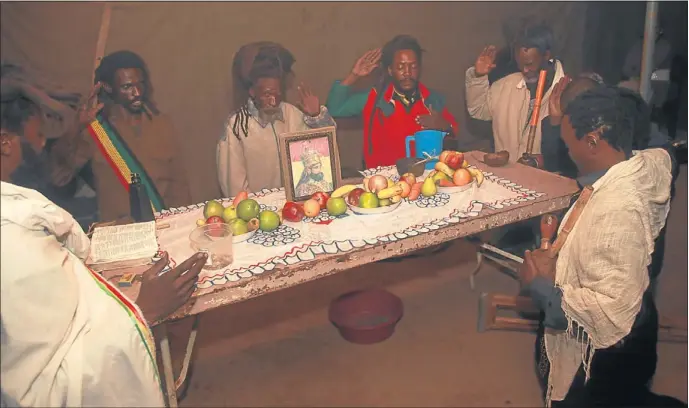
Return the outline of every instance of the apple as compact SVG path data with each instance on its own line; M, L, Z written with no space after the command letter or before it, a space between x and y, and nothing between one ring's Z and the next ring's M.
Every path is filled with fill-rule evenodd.
M440 162L447 164L446 161L447 157L454 151L446 150L440 154L439 159Z
M413 186L416 182L416 178L414 174L410 173L406 173L401 176L400 180L402 180L406 182L411 186Z
M224 233L222 225L212 225L215 224L226 224L223 218L219 216L210 216L206 221L206 225L208 225L206 228L207 234L213 237L217 237L219 238L224 236Z
M326 208L327 202L328 201L330 197L327 193L321 192L317 192L312 195L311 199L312 199L316 200L319 204L321 210Z
M375 175L370 178L368 183L369 191L373 193L377 193L382 190L388 187L388 180L385 176L379 175Z
M305 214L302 206L294 202L289 201L284 204L281 214L282 213L283 219L292 222L299 222L304 218Z
M361 188L356 188L347 194L347 201L350 205L354 206L358 206L360 197L365 191Z
M402 180L397 183L397 184L402 187L402 193L400 194L401 198L405 198L408 197L411 191L411 185L406 182L407 181Z
M470 172L468 170L461 168L454 173L453 178L453 183L457 186L463 186L469 184L472 180L472 176Z
M222 223L226 223L225 222L222 217L218 216L212 216L208 218L207 217L206 224Z
M320 203L316 200L314 199L310 199L305 202L304 201L303 207L305 215L310 218L315 217L320 213L321 209Z
M447 166L454 170L456 170L462 168L462 165L464 161L464 154L460 152L453 152L455 153L449 155L446 160L446 162Z

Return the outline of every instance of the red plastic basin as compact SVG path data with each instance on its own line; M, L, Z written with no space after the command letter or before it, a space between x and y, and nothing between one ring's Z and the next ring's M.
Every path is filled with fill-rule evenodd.
M339 331L342 337L347 341L358 344L372 344L384 341L393 334L396 326L403 314L403 303L398 297L387 291L378 289L350 292L339 297L332 302L329 309L329 319Z

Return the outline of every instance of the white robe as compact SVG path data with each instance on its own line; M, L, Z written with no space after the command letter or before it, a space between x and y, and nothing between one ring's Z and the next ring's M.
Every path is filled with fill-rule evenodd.
M113 287L93 276L82 261L88 256L89 240L73 217L37 192L3 182L0 186L1 198L0 254L1 381L3 406L101 406L165 406L155 360L155 348L150 331L144 322L138 324L129 313L141 315L136 305L128 309L115 298L123 295Z

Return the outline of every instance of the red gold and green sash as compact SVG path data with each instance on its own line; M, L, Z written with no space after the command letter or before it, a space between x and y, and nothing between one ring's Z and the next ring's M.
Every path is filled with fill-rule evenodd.
M100 288L104 292L118 303L127 312L135 327L147 351L153 365L156 378L159 382L159 375L158 368L155 357L156 355L156 348L154 338L151 331L142 315L134 305L105 279L97 273L88 268L92 276Z
M142 185L146 188L154 212L160 212L164 207L164 203L161 196L145 170L113 127L99 114L96 119L88 126L89 132L99 149L110 165L124 187L128 192L131 181L131 174L136 173L140 175Z

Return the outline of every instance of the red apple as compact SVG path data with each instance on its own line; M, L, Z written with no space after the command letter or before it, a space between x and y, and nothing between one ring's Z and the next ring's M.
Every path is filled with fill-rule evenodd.
M444 150L439 156L438 160L443 163L447 164L446 161L447 157L453 153L453 151L448 150Z
M462 166L464 159L464 154L459 152L453 152L453 154L450 154L446 159L446 163L451 169L456 170L462 168Z
M303 206L304 212L307 217L316 217L320 213L321 209L319 202L314 199L310 199L305 202L304 202Z
M472 177L471 173L467 170L462 168L454 172L453 179L453 183L457 186L463 186L468 184L472 181Z
M348 193L347 196L347 201L350 205L354 206L358 206L359 204L359 199L361 195L365 192L365 190L361 188L355 188L355 189Z
M416 182L416 177L411 173L406 173L401 176L400 180L402 180L404 181L411 186L413 186Z
M388 187L388 180L385 176L379 175L375 175L369 179L369 191L375 193L377 193L382 190Z
M328 194L323 192L317 192L312 195L311 199L312 199L316 200L319 204L320 205L320 209L325 209L327 204L327 202L330 198Z
M299 222L303 219L305 215L302 206L294 202L289 201L285 203L285 204L282 210L282 215L284 220L292 222Z
M207 234L213 237L217 237L219 238L224 236L223 226L219 225L213 225L216 224L226 224L223 218L219 216L210 216L206 221L206 225L208 225L206 228Z

